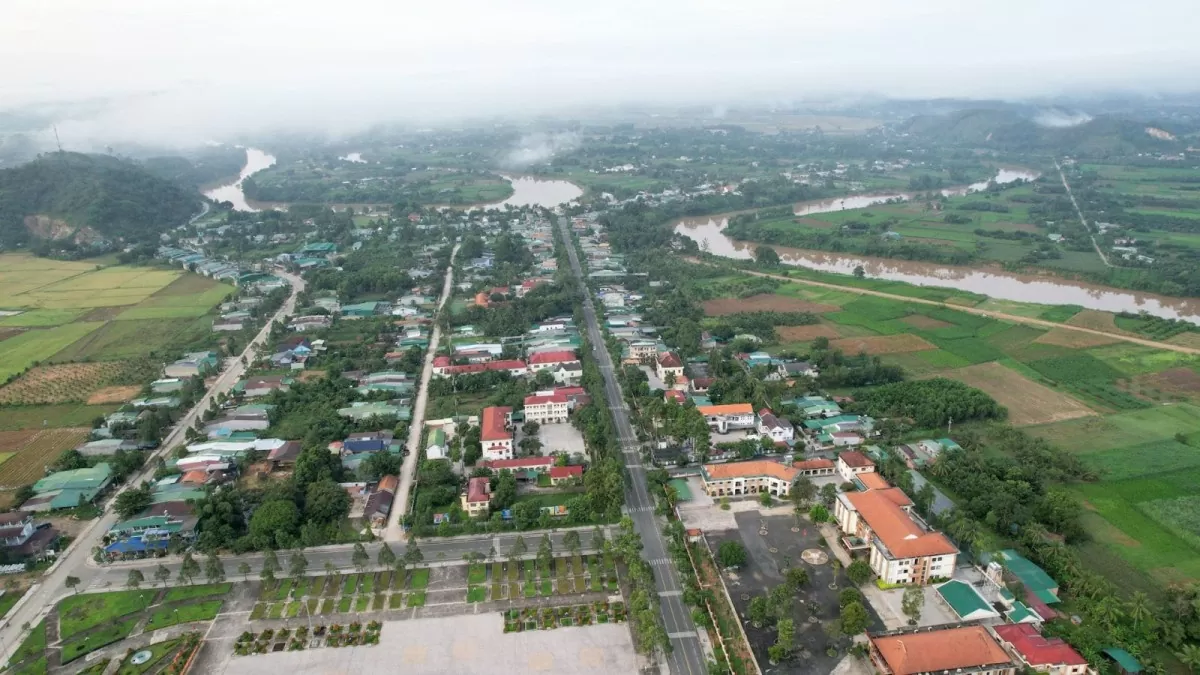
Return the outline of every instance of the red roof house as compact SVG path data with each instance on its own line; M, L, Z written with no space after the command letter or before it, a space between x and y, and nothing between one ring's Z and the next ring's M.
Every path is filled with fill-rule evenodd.
M993 629L1003 646L1007 647L1031 668L1040 672L1050 672L1062 675L1071 675L1084 672L1088 665L1087 660L1068 644L1059 638L1047 638L1041 635L1031 623L995 625Z

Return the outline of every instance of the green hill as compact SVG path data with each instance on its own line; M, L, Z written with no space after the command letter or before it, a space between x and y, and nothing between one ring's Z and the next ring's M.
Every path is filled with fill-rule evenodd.
M105 242L148 240L170 228L184 223L201 208L201 196L183 186L150 173L140 165L110 156L69 153L46 154L26 164L0 171L0 247L8 248L52 241L63 247L96 245Z

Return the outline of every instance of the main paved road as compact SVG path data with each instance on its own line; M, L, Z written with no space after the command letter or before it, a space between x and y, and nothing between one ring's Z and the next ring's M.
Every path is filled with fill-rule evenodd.
M644 557L651 565L654 572L664 625L673 649L667 658L671 675L706 675L707 663L689 610L682 600L682 587L672 559L668 556L659 521L655 516L653 500L648 492L645 470L641 463L641 455L637 439L628 419L628 414L598 322L574 244L564 220L560 224L560 233L568 252L572 269L580 285L583 296L583 307L590 343L604 381L606 395L630 479L626 489L626 501L629 513L642 540Z
M420 455L419 445L423 429L425 410L428 398L428 387L432 373L432 362L435 357L441 335L440 324L435 318L434 327L425 357L419 389L413 409L410 424L407 452L402 465L399 488L394 499L388 523L383 539L387 541L401 541L404 535L401 525L401 519L407 512L410 501L409 497L415 476L417 463ZM441 312L452 290L453 280L453 265L460 245L456 243L452 251L435 317Z
M0 651L4 655L2 661L7 661L10 652L19 642L21 627L25 624L35 625L56 601L66 593L65 581L68 576L80 578L80 589L90 586L104 571L91 564L92 548L99 546L103 536L119 519L110 507L120 492L153 477L154 471L153 456L166 456L185 439L186 430L191 427L218 394L229 390L240 378L245 369L240 358L226 360L226 367L206 394L175 426L165 439L159 449L148 459L142 472L129 479L121 489L115 492L105 506L106 511L102 517L93 521L60 557L57 563L31 589L20 605L0 630ZM297 295L304 287L303 279L286 273L276 272L292 284L292 292L281 308L245 348L241 355L249 361L253 359L256 346L265 342L273 322L293 312Z

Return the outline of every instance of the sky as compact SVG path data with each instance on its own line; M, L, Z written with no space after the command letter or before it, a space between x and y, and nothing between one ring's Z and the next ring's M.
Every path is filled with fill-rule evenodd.
M190 144L276 130L351 133L377 123L453 124L464 119L593 109L625 104L690 104L787 103L855 96L1012 98L1124 90L1148 93L1190 91L1200 64L1199 3L1195 0L849 0L603 0L436 0L5 0L0 23L0 108L101 99L104 105L58 125L67 137Z

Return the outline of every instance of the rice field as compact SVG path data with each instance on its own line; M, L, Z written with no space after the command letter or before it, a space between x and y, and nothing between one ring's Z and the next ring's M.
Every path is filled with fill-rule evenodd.
M64 428L60 429L32 430L13 432L0 432L0 451L16 453L0 465L0 489L10 489L34 483L45 475L46 467L54 462L63 451L76 447L86 441L90 428Z
M0 382L16 374L21 373L36 362L44 361L69 345L102 326L101 322L80 322L44 329L30 330L4 341L4 348L0 350Z

